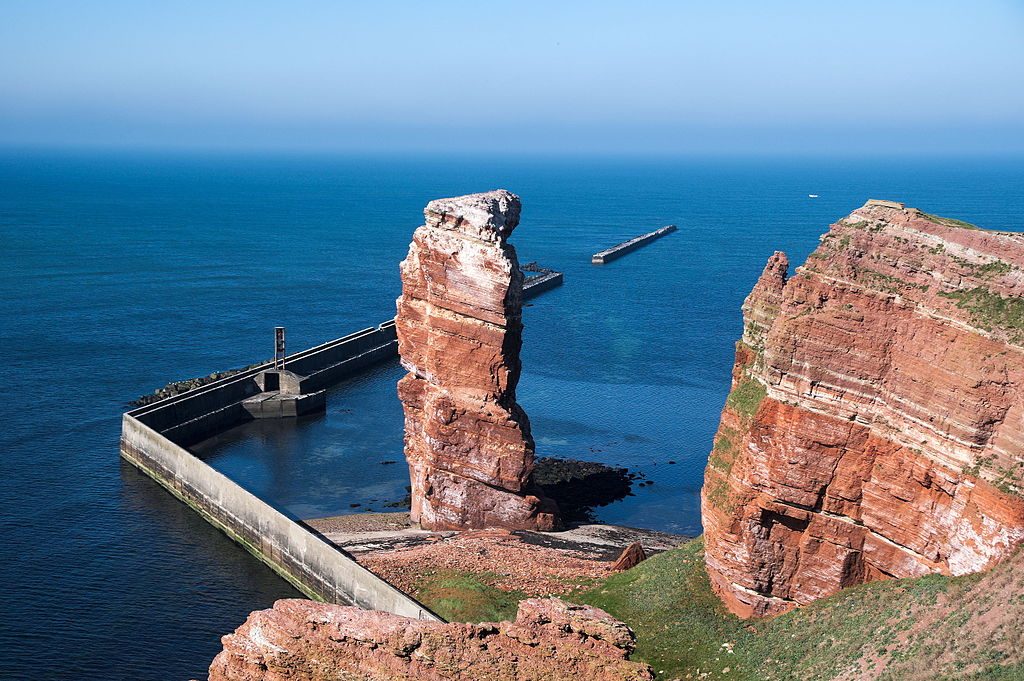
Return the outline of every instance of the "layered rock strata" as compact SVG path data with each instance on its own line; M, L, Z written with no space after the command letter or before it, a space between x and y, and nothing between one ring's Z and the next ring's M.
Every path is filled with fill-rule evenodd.
M871 201L831 227L807 262L790 278L785 254L775 253L743 306L745 329L737 348L733 383L706 471L702 497L707 569L714 589L733 612L747 617L778 613L855 584L881 578L917 576L933 572L958 575L986 569L1009 554L1024 538L1024 234L988 231L889 202Z
M402 294L397 303L396 327L403 366L410 372L398 382L398 392L405 411L405 452L411 473L411 518L427 529L461 529L491 527L549 530L557 526L556 507L532 488L530 477L534 463L534 446L528 419L514 395L520 374L521 321L523 276L508 237L519 223L520 199L505 190L498 191L432 201L425 208L425 224L416 230L407 258L401 263Z
M595 607L571 605L556 599L529 599L521 602L515 622L475 624L448 624L410 619L382 612L295 599L277 601L272 609L254 611L237 631L222 638L224 647L211 664L208 681L334 681L341 679L356 681L522 681L542 679L550 681L650 681L654 678L649 665L627 660L634 647L635 637L628 627Z

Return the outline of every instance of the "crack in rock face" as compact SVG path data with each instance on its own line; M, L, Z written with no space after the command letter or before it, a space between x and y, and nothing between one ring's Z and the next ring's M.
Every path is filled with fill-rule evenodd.
M504 190L431 201L425 209L425 224L415 231L408 255L400 266L403 288L397 303L396 327L402 364L410 372L398 382L398 393L405 412L405 454L411 472L411 519L429 530L452 530L491 527L548 530L558 527L557 507L531 483L535 449L528 418L516 401L515 392L520 374L523 278L514 248L506 241L518 224L521 207L519 197Z
M789 276L786 254L775 253L743 306L744 334L737 346L733 383L705 474L702 503L707 569L714 589L732 611L742 616L771 615L870 580L937 573L958 575L985 570L1009 556L1024 539L1024 234L988 231L891 202L872 201L832 226L805 264Z

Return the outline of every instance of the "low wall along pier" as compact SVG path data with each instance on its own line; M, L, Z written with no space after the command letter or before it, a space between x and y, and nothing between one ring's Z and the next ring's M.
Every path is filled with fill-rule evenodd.
M356 561L301 524L281 513L190 453L182 444L199 441L218 431L253 418L241 404L247 398L262 391L256 379L271 363L207 384L195 390L130 411L123 416L120 454L277 572L310 598L334 603L355 605L421 619L440 619L421 604L359 565ZM395 354L396 339L393 323L364 330L294 355L286 361L286 369L302 374L316 388L328 385Z
M244 403L263 392L264 372L275 369L272 361L209 381L189 391L141 406L122 415L121 456L144 472L308 596L316 600L380 610L409 617L442 621L438 616L406 594L373 574L311 529L275 509L189 452L186 447L255 417ZM397 357L397 339L393 319L375 328L368 328L291 355L285 360L283 369L299 375L300 393L317 392L380 362ZM562 284L562 273L538 269L542 274L529 277L524 284L524 299Z
M621 257L659 238L677 230L676 225L667 225L657 230L634 238L616 245L603 251L593 254L591 260L592 264L604 264Z

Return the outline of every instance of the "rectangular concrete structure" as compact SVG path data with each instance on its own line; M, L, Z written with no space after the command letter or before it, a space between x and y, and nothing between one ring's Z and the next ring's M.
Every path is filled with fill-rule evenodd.
M324 411L326 400L326 390L321 390L313 393L300 395L278 392L264 392L243 401L243 407L248 414L256 419L295 417L317 411Z
M424 606L364 568L350 557L296 521L287 517L130 414L124 414L121 444L121 456L136 466L273 569L307 596L316 600L380 610L418 619L441 620Z
M608 249L592 255L592 264L603 264L619 258L628 253L667 234L676 231L677 227L674 225L667 225L657 230L634 238L616 245Z
M191 454L182 444L201 440L225 428L253 418L246 409L245 401L262 393L264 372L273 368L269 363L210 383L202 387L128 412L122 416L121 456L144 472L311 598L334 603L355 605L421 619L441 620L421 604L359 565L356 561L295 520L284 515ZM336 382L371 364L396 355L396 342L393 322L359 332L293 355L287 360L286 369L302 376L303 390L312 390Z
M523 287L523 300L528 299L561 285L563 282L563 273L559 272L547 272L539 276L535 276L527 278Z

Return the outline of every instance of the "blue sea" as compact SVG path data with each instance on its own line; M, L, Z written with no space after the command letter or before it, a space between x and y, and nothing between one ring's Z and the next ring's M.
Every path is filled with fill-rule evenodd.
M397 269L428 200L501 187L522 195L524 219L512 238L521 259L565 272L565 285L534 299L526 309L520 401L531 418L539 455L585 459L628 467L655 484L634 488L634 495L596 511L602 521L688 534L700 532L698 495L703 469L728 387L735 341L741 332L740 305L774 249L801 263L830 224L872 198L885 198L994 229L1024 229L1024 162L1020 159L561 158L244 155L8 151L0 154L0 237L3 247L0 375L3 381L0 563L5 589L0 674L4 679L202 679L223 635L241 624L248 612L297 595L287 584L118 457L119 417L127 402L168 382L252 363L272 355L272 326L286 325L290 349L298 350L389 319L400 288ZM381 509L405 495L401 409L394 392L401 368L391 361L332 389L326 414L290 422L241 426L195 447L197 454L282 510L300 519ZM608 266L590 265L591 253L671 222L680 230Z

